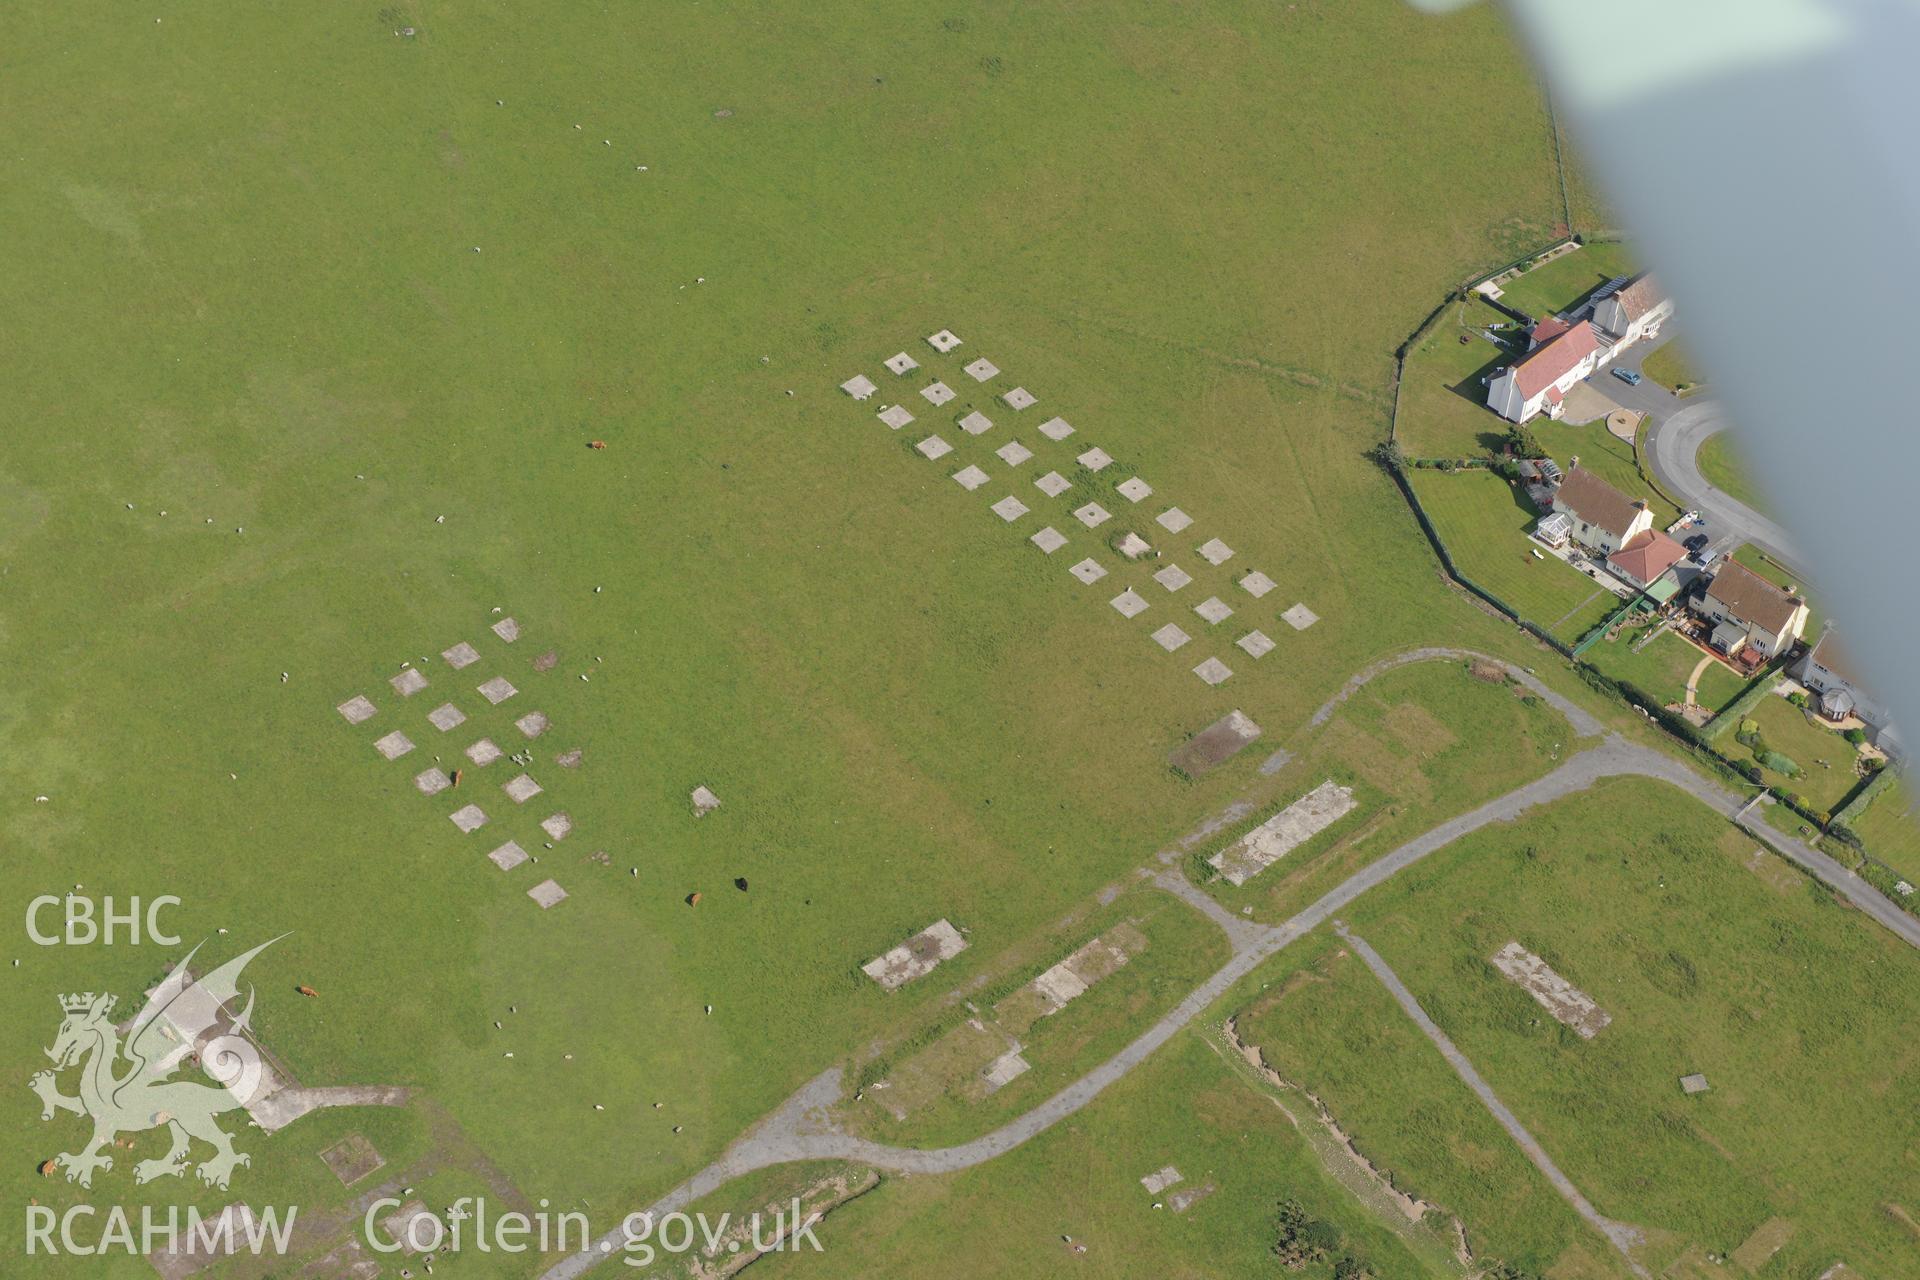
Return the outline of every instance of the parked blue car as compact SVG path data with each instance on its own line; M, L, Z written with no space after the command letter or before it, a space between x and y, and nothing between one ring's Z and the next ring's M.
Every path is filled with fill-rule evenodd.
M1624 368L1615 368L1611 370L1613 376L1633 386L1639 385L1642 380L1642 374L1637 371Z

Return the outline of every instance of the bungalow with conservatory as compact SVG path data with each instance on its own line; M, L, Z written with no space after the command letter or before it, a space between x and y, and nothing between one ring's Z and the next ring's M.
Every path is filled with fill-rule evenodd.
M1553 513L1567 517L1567 533L1572 541L1599 555L1610 556L1625 549L1643 534L1651 531L1652 515L1647 502L1630 498L1592 472L1576 465L1570 469L1554 492L1552 503Z
M1644 272L1625 281L1616 289L1606 290L1592 304L1592 321L1595 326L1613 337L1616 347L1624 347L1639 341L1657 337L1664 322L1673 314L1673 302L1652 274Z
M1501 416L1518 424L1543 412L1557 419L1567 390L1602 366L1611 355L1611 346L1603 343L1591 322L1583 319L1543 340L1520 359L1494 376L1488 384L1488 405ZM1543 324L1536 331L1552 332Z
M1711 644L1729 657L1747 656L1764 662L1786 652L1801 636L1810 611L1804 601L1733 560L1727 559L1710 582L1696 610L1712 625Z

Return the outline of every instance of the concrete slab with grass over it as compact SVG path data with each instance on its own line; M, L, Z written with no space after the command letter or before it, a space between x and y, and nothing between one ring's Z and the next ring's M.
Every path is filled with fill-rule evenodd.
M441 705L428 714L429 723L442 732L448 732L465 722L468 717L450 702Z
M920 367L918 361L907 352L901 351L883 362L886 368L897 376L903 376Z
M857 401L864 401L873 395L878 388L865 374L858 374L840 384L841 389Z
M1149 607L1147 601L1131 588L1112 598L1110 605L1125 617L1130 619L1145 611Z
M485 812L476 804L468 804L449 815L450 820L463 834L469 834L485 825L489 820Z
M1074 516L1085 526L1089 528L1097 527L1111 518L1111 514L1098 504L1092 501L1073 511Z
M528 800L542 793L543 789L530 775L522 773L502 785L502 790L517 804L523 804Z
M520 636L520 627L515 618L510 616L501 619L493 624L490 628L499 639L507 643L515 643Z
M987 483L990 478L986 472L976 465L970 465L953 474L952 478L966 490L972 491Z
M1553 970L1546 961L1511 939L1489 959L1493 967L1510 981L1519 986L1558 1021L1585 1039L1591 1039L1611 1022L1611 1016L1589 996Z
M1056 442L1063 441L1074 433L1074 427L1063 418L1056 416L1041 424L1039 428L1040 432L1049 439Z
M1084 584L1091 585L1106 576L1108 571L1096 561L1091 558L1086 558L1070 567L1070 573Z
M952 446L936 435L925 438L915 446L916 450L929 460L937 460L952 452Z
M1209 686L1217 686L1232 676L1232 670L1216 657L1209 657L1193 669L1194 674Z
M949 353L963 344L963 340L949 330L943 329L933 334L928 336L926 340L935 350L943 354Z
M935 407L943 406L956 398L956 393L944 383L936 380L920 391L921 396Z
M990 509L1004 521L1011 523L1028 513L1030 509L1019 499L1011 494L992 504Z
M402 697L410 697L429 686L425 676L416 669L409 667L389 679L390 684Z
M554 879L547 879L529 889L526 894L543 910L550 909L568 897L566 892Z
M477 687L477 691L491 704L497 705L515 696L518 690L503 676L496 676Z
M1072 487L1070 482L1056 471L1050 471L1034 481L1035 487L1049 497L1058 497Z
M896 404L882 409L877 415L878 419L891 429L898 430L911 423L915 420L914 416L905 406Z
M1115 550L1129 560L1137 560L1151 552L1153 547L1136 533L1128 530L1115 545Z
M376 714L377 709L374 703L364 695L357 695L336 707L338 711L349 724L357 725L366 721Z
M1024 1058L1021 1046L1017 1045L993 1060L980 1074L985 1093L991 1094L1028 1071L1031 1064Z
M1012 440L995 451L997 456L1008 466L1019 466L1033 457L1032 451L1017 440Z
M1177 591L1192 583L1192 577L1177 565L1168 564L1153 574L1153 580L1170 593Z
M397 759L414 750L414 744L405 734L397 729L380 738L374 743L376 750L389 761Z
M1175 623L1168 623L1152 633L1151 639L1170 654L1189 642L1192 637Z
M1353 790L1329 779L1206 860L1231 884L1238 887L1335 823L1357 806Z
M1087 449L1076 458L1078 464L1092 471L1098 472L1111 465L1113 460L1102 448L1095 446Z
M1256 570L1248 573L1239 580L1239 586L1257 599L1262 598L1273 590L1277 584L1262 572Z
M1232 548L1218 538L1212 538L1198 548L1198 553L1211 564L1217 566L1223 564L1235 554Z
M422 794L430 796L435 795L449 788L452 784L450 777L440 768L436 766L420 772L413 780L416 787Z
M1175 1166L1168 1165L1139 1179L1142 1185L1151 1195L1158 1195L1167 1188L1181 1182L1183 1177Z
M1263 632L1256 629L1237 639L1234 643L1251 657L1257 659L1269 652L1275 647L1275 642Z
M1131 502L1138 503L1152 494L1153 490L1151 486L1137 475L1119 483L1116 487L1117 492Z
M1211 625L1217 625L1232 615L1233 610L1217 597L1210 597L1194 607L1194 612Z
M534 711L522 716L515 721L515 727L526 737L530 739L539 737L551 727L549 719L544 712Z
M1197 777L1224 763L1262 735L1262 729L1240 709L1233 709L1167 756L1169 764L1190 777Z
M1156 516L1156 521L1170 533L1178 533L1192 525L1193 519L1179 507L1172 507Z
M510 840L491 851L487 856L501 871L508 871L528 861L530 856L516 841Z
M454 670L460 670L480 660L480 654L472 644L462 641L442 651L441 658Z
M992 427L992 421L979 411L972 411L961 417L958 421L958 426L969 435L982 435Z
M489 739L482 738L466 748L465 755L476 766L483 767L502 757L505 753Z
M551 649L533 659L531 663L532 670L538 673L544 673L555 669L559 662L559 656L556 650Z
M1317 615L1303 603L1297 603L1281 613L1282 618L1297 631L1303 631L1313 625L1319 620Z
M990 360L981 357L964 366L964 371L977 382L985 382L998 375L1000 371Z
M908 982L923 976L943 961L959 954L967 948L968 942L947 919L941 918L904 942L862 965L862 970L885 990L894 990Z
M351 1186L385 1165L384 1159L370 1141L361 1134L351 1134L321 1151L318 1156L343 1186Z
M1015 387L1003 394L1000 398L1008 407L1016 411L1024 410L1037 402L1037 398L1023 387Z
M1051 526L1047 526L1032 535L1030 541L1046 554L1050 555L1061 547L1067 544L1068 539Z
M445 1228L443 1224L428 1225L436 1218L420 1200L409 1200L401 1205L393 1212L379 1221L383 1231L407 1256L437 1248L437 1242L445 1238Z
M543 820L540 825L551 840L557 842L566 838L574 828L571 816L564 812L558 812Z

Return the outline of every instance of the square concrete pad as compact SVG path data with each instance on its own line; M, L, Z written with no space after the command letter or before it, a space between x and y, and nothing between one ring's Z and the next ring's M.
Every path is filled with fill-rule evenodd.
M1210 563L1217 566L1222 564L1233 556L1233 550L1217 537L1203 544L1198 550L1200 555Z
M881 421L892 429L897 430L914 421L914 417L903 405L892 405L880 411L877 416Z
M973 411L958 420L958 424L967 434L978 435L983 433L991 428L993 422L978 411Z
M1233 610L1217 597L1210 597L1195 607L1195 612L1209 623L1216 625L1232 615Z
M1707 1077L1702 1073L1696 1073L1681 1077L1680 1082L1685 1094L1695 1094L1708 1091L1710 1087Z
M1113 608L1127 618L1133 618L1148 608L1147 601L1130 588L1113 598L1110 602Z
M895 374L903 376L919 367L919 362L906 352L902 351L884 361L885 367Z
M984 382L998 375L999 369L986 358L982 357L968 364L964 367L967 374L978 382Z
M447 732L465 722L467 716L451 703L445 703L428 714L429 721L442 732Z
M477 691L492 704L496 705L514 696L518 691L504 676L497 676L477 687Z
M856 375L841 384L841 388L857 401L862 401L868 398L877 390L877 386L869 378L863 375Z
M1191 637L1181 628L1175 624L1169 623L1152 633L1152 639L1168 652L1172 652L1189 642Z
M483 767L500 758L505 753L489 739L483 738L474 743L465 750L465 754L474 765Z
M1057 442L1065 439L1074 433L1074 428L1063 418L1057 416L1039 425L1039 431L1048 438Z
M1129 531L1121 539L1116 548L1121 554L1131 560L1137 560L1152 550L1151 546L1136 533Z
M1156 517L1157 522L1170 532L1177 533L1190 526L1193 522L1192 518L1179 508L1174 506Z
M516 803L524 803L533 797L542 793L543 789L531 776L523 773L503 784L503 790Z
M1111 518L1110 513L1096 503L1090 502L1072 512L1087 528L1094 528Z
M976 465L969 465L953 475L953 479L965 489L971 491L988 482L989 478L988 474Z
M441 656L453 670L460 670L480 660L480 654L470 643L463 641L442 651Z
M963 344L963 340L949 330L944 329L929 336L926 341L938 351L945 355Z
M516 728L527 738L537 738L550 727L550 721L543 712L535 711L526 714L515 721Z
M704 785L698 785L690 793L690 800L694 808L694 817L700 817L720 807L721 801L711 789Z
M565 899L568 895L554 880L548 879L528 890L528 895L542 910L549 909Z
M529 854L516 842L510 840L489 853L488 857L500 870L507 871L529 860Z
M1008 495L992 505L991 509L1005 521L1011 522L1028 513L1029 508L1016 497L1012 495Z
M390 679L390 683L394 689L404 697L409 697L428 686L428 680L416 669L409 667Z
M1017 441L1011 441L997 449L996 453L1008 466L1018 466L1033 457L1032 451Z
M375 747L387 760L394 760L406 754L414 749L414 743L403 733L396 729L375 741Z
M1265 574L1256 570L1248 573L1239 580L1239 585L1256 599L1263 597L1277 585Z
M937 407L945 404L956 398L956 394L942 382L936 381L921 390L920 394L932 404Z
M1071 487L1071 483L1056 471L1050 471L1034 482L1036 487L1050 497L1057 497Z
M1153 577L1155 581L1168 591L1177 591L1191 583L1192 577L1176 565L1170 564L1154 573Z
M1194 668L1194 673L1210 686L1217 686L1232 675L1232 671L1217 658L1210 657Z
M1088 449L1079 455L1076 460L1080 465L1094 471L1101 471L1112 463L1112 457L1102 449L1096 446Z
M438 767L432 767L418 774L414 779L415 786L423 794L431 796L445 790L452 785L449 776Z
M1030 540L1044 552L1049 555L1067 543L1067 538L1049 525L1033 535Z
M504 642L511 643L516 642L520 634L520 629L516 620L511 617L506 617L493 624L491 630Z
M1236 645L1256 660L1275 648L1275 643L1262 632L1256 629L1236 641Z
M1003 402L1016 411L1030 407L1037 402L1037 398L1023 387L1016 387L1000 396Z
M343 1186L349 1186L382 1167L385 1162L373 1145L362 1135L352 1134L320 1152L320 1157Z
M1151 495L1153 490L1145 481L1136 476L1121 482L1117 487L1117 491L1129 500L1136 503Z
M337 709L347 722L356 725L362 723L376 714L376 707L365 695L358 695L339 705Z
M952 446L936 435L925 439L915 446L920 453L929 460L937 460L952 451Z
M564 839L571 832L573 824L570 816L562 811L552 815L539 824L552 840L557 841Z
M450 815L450 820L464 833L471 833L487 823L488 816L476 804L468 804Z
M1297 630L1304 630L1316 623L1319 619L1304 603L1297 603L1282 613L1282 618Z
M1070 573L1085 584L1091 585L1107 575L1107 570L1091 558L1087 558L1070 567Z

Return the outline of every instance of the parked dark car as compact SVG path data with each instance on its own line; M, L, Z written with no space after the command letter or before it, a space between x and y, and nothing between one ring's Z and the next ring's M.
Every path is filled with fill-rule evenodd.
M1624 368L1615 368L1611 370L1613 376L1633 386L1639 385L1642 380L1642 374L1637 371Z
M1684 545L1689 552L1699 552L1707 546L1710 540L1709 536L1703 533L1695 535L1685 541Z

